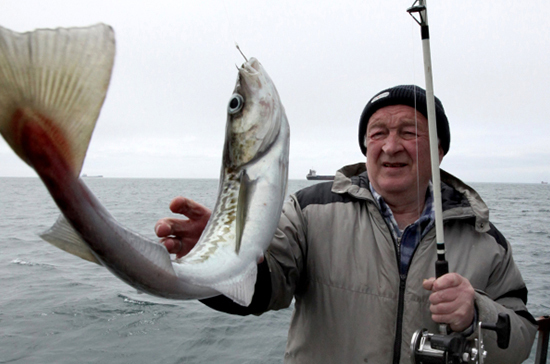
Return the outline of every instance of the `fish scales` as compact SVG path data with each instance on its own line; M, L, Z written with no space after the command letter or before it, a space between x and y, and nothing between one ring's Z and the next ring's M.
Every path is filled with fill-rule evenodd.
M208 226L203 233L204 237L204 244L199 245L200 249L193 250L185 256L185 261L189 263L201 263L205 261L214 254L220 245L229 246L235 249L236 235L236 219L238 200L238 195L240 188L240 183L235 173L229 173L226 180L223 183L219 197L220 204L220 208L214 210L209 222Z
M249 305L253 295L257 272L257 263L269 245L280 217L288 177L289 125L276 88L262 65L254 58L247 60L238 70L237 81L227 109L226 133L220 176L220 187L217 201L204 233L188 255L173 261L164 246L131 231L119 224L88 188L79 176L93 131L107 93L115 56L114 30L104 23L88 27L77 28L40 29L32 32L19 33L0 27L0 133L18 156L32 167L43 181L62 214L53 226L40 237L57 247L86 260L102 265L124 282L146 293L172 299L201 299L223 294L242 305Z

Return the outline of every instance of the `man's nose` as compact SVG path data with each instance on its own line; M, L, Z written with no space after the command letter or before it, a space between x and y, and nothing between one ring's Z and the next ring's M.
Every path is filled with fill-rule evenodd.
M394 154L403 150L402 140L401 139L397 134L398 133L390 133L386 139L382 149L386 154Z

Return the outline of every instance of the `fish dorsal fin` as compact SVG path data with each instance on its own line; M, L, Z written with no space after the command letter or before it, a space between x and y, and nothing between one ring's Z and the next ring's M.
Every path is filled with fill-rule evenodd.
M63 215L60 215L56 222L51 228L40 234L40 237L56 247L81 258L97 264L102 265L98 259L97 259L81 237L68 222Z
M31 119L39 124L61 148L76 175L80 174L86 152L109 85L115 54L114 32L110 26L103 24L82 28L41 29L25 33L19 33L0 27L0 132L13 149L24 161L28 162L20 145L22 122Z

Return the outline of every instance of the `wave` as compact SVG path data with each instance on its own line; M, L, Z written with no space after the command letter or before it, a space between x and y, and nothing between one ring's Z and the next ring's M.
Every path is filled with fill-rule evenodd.
M17 258L13 260L10 263L25 266L37 266L49 268L56 268L56 266L51 264L44 263L40 263L25 261Z
M116 295L120 298L122 298L125 303L142 306L146 306L161 305L173 307L177 306L177 304L167 302L167 299L159 298L146 294L136 291L136 295L143 295L143 299L139 299L135 297L131 297L127 295L121 294Z

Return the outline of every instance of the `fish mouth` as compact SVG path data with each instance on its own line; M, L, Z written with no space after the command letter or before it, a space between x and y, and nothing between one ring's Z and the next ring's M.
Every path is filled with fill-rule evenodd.
M256 58L251 58L243 64L239 70L239 76L237 84L234 92L240 93L246 100L247 96L258 92L265 86L266 82L266 78L263 73L263 68L261 64Z
M260 71L261 65L259 61L255 58L250 58L247 62L243 63L243 64L239 70L239 72L244 73L246 73L252 75L258 74Z

